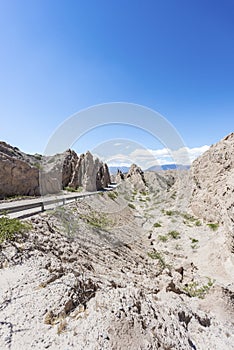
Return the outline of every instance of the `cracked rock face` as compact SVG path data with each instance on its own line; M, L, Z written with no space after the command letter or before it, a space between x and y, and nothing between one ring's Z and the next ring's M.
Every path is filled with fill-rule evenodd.
M95 191L107 186L111 181L108 166L104 164L98 159L94 159L93 155L89 152L83 154L79 157L74 150L68 150L61 154L57 154L53 156L29 155L22 152L17 148L10 145L4 142L0 142L0 198L18 195L33 196L57 193L67 186L76 189L81 186L87 191Z
M211 146L209 150L196 160L194 161L191 169L193 181L193 193L191 203L191 208L194 214L204 219L209 222L220 223L225 224L227 230L230 234L230 241L233 246L234 238L234 160L234 133L232 133L216 144Z

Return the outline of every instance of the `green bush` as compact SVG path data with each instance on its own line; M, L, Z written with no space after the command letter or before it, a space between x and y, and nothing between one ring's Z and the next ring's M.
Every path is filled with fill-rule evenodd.
M208 226L214 231L216 231L218 229L219 225L218 223L208 223L207 226Z
M42 159L42 155L40 154L34 154L34 158L38 159L36 160L41 160Z
M164 235L159 235L158 238L160 241L165 242L168 240L168 236Z
M0 244L6 240L12 240L15 238L15 234L25 232L23 231L28 231L30 230L32 226L28 223L24 222L22 222L18 219L14 218L15 219L10 219L10 218L6 216L2 216L1 218L0 216Z
M202 224L200 220L197 220L195 223L196 226L201 226Z
M194 238L190 237L191 242L194 243L198 243L200 241Z
M175 191L171 196L172 199L175 199L177 194Z
M174 214L174 212L170 210L166 211L165 210L165 214L169 216L175 215Z
M76 189L72 187L66 187L63 189L69 192L78 192L78 193L82 191L84 189L81 187L79 187Z
M208 280L207 284L200 286L199 286L198 282L195 281L190 283L186 285L183 289L190 297L197 297L203 299L213 285L215 281L216 280L211 280L211 278L207 278Z
M114 224L115 223L111 221L106 214L102 214L98 212L91 212L88 214L80 215L81 219L85 220L88 224L94 227L101 229L106 230L113 226Z
M157 223L154 223L153 227L157 228L162 226L159 222L155 222Z
M174 239L176 239L180 238L180 233L178 231L174 230L171 231L170 232L169 230L168 235Z
M161 267L164 268L167 266L163 257L160 252L156 251L152 251L154 252L148 252L148 255L150 258L158 260L158 263L159 261Z
M189 221L193 221L192 222L196 221L196 218L191 215L187 213L182 213L181 216L185 219Z
M134 205L131 203L129 203L128 206L132 209L136 209Z
M118 197L118 193L115 191L109 191L108 193L108 197L112 199L113 200L114 200Z
M38 162L36 162L32 165L38 169L43 169L42 165Z
M140 191L141 194L145 196L147 195L147 192L143 190L144 191Z

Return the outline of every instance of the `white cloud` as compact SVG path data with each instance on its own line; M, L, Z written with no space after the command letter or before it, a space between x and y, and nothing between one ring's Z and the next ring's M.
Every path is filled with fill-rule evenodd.
M176 164L189 165L199 156L209 149L209 146L205 145L200 147L190 148L186 147L173 151L171 151L166 148L155 150L150 149L138 148L133 151L128 155L124 154L117 154L112 156L105 160L110 166L128 166L135 163L145 169L155 165Z
M130 162L108 162L108 166L111 167L130 167L132 163Z

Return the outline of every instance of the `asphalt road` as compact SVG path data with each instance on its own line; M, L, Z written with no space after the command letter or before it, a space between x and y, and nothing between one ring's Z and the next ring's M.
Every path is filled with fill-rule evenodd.
M64 205L72 202L79 198L82 198L100 193L100 191L95 192L84 192L78 193L74 192L66 194L62 193L57 195L43 196L37 198L31 199L24 199L8 202L0 203L0 215L6 214L12 218L20 218L29 216L34 215L45 210L52 209L58 206ZM107 188L103 190L109 191L113 190L119 185L112 184Z

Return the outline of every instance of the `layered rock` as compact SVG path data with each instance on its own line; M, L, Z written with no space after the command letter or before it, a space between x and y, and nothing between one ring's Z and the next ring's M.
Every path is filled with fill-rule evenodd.
M23 153L17 148L11 146L1 141L0 146L0 198L18 195L41 195L57 193L67 186L76 189L79 187L83 187L85 191L95 191L107 187L111 181L108 166L98 159L94 159L93 155L89 152L83 154L79 157L76 152L70 149L63 153L52 156L30 155Z
M234 236L234 133L232 133L216 144L211 146L209 150L193 162L191 171L193 182L193 192L191 202L191 208L195 215L203 218L209 222L216 222L224 224L226 228L231 234L232 240Z

